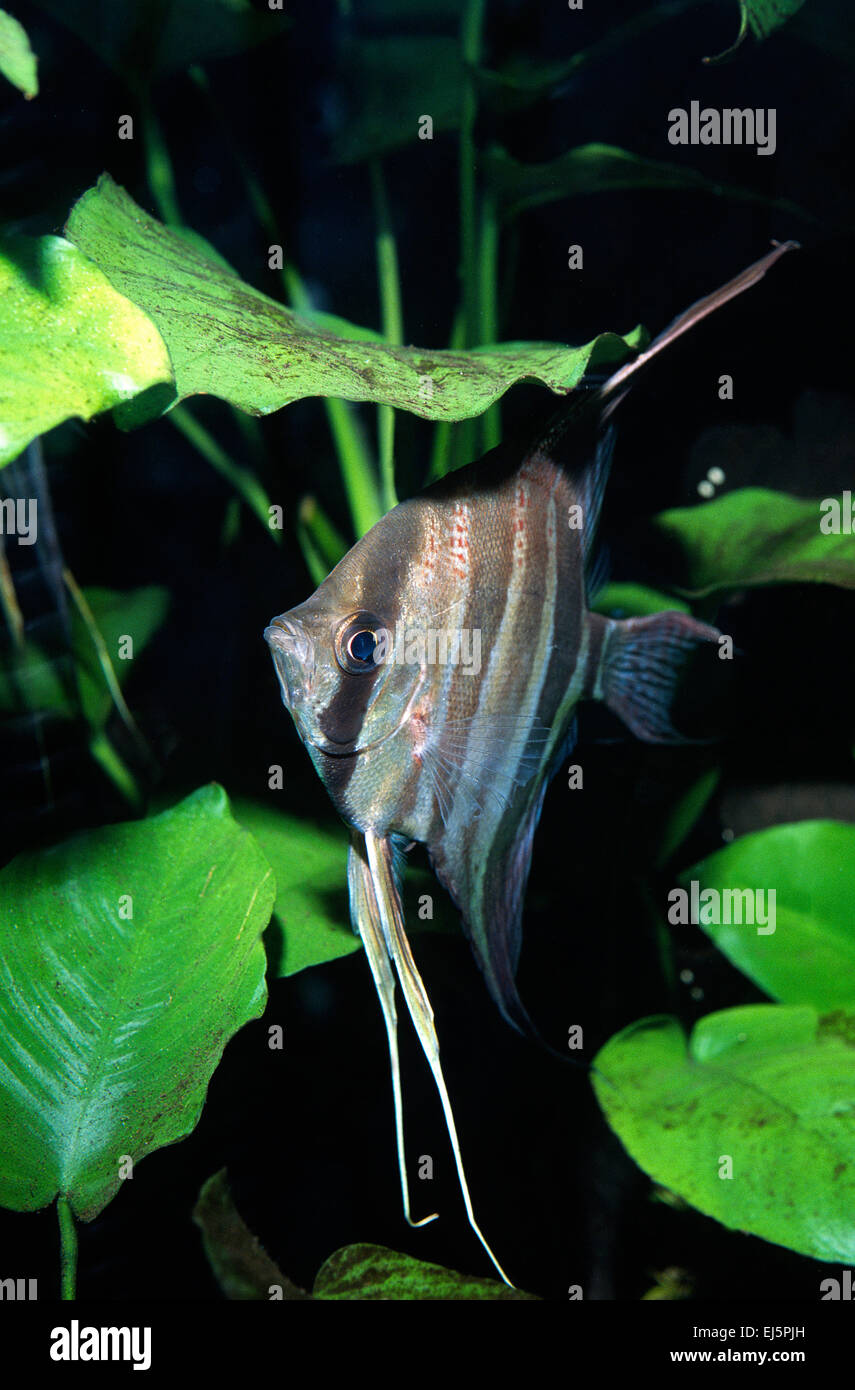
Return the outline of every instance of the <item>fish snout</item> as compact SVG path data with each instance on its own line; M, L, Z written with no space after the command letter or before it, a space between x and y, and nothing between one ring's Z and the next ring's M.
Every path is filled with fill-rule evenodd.
M282 615L275 618L264 631L264 638L270 649L280 686L284 705L292 709L302 700L313 664L313 647L311 639L299 620Z

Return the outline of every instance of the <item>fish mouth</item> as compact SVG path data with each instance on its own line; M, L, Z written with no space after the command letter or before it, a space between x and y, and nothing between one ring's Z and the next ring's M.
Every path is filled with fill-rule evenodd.
M280 616L265 628L263 636L269 647L280 686L283 702L293 715L302 696L304 682L313 665L313 652L311 640L301 626Z

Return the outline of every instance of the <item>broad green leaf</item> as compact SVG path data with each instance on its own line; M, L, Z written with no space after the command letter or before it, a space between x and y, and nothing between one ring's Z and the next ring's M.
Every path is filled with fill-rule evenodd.
M788 582L817 582L855 589L855 547L851 498L806 501L764 488L742 488L704 504L665 511L653 520L658 530L673 541L679 552L675 588L693 597L736 588ZM824 534L819 527L834 520L831 504L840 511L839 534Z
M0 72L4 76L29 99L38 95L37 60L31 47L25 30L18 20L4 10L0 10Z
M216 1173L203 1185L193 1212L194 1223L200 1228L206 1255L216 1278L227 1299L240 1301L265 1300L277 1297L289 1300L308 1300L310 1296L292 1284L269 1257L256 1236L251 1232L236 1209L224 1169Z
M764 889L763 916L770 890L774 891L775 929L772 934L758 934L756 927L745 923L749 899L719 898L721 917L727 902L731 918L739 911L743 924L698 922L727 958L774 998L790 1004L811 1004L822 1010L851 1004L855 997L855 826L830 820L816 820L776 826L741 837L681 874L679 881L685 888L693 880L700 884L699 892L709 889L721 894L727 890Z
M231 1035L263 1011L266 994L261 933L269 918L275 891L271 871L254 840L233 821L223 789L211 784L156 818L83 833L51 849L17 856L0 874L0 1205L34 1211L64 1194L78 1217L91 1221L116 1194L123 1155L135 1160L190 1133L199 1119L209 1080Z
M106 63L135 86L159 74L183 70L192 63L201 63L235 54L258 43L273 40L290 22L285 12L268 11L268 6L253 6L251 0L145 0L141 3L105 4L100 0L37 0L40 5L87 43Z
M277 887L272 919L266 940L273 975L281 978L360 950L362 944L350 927L347 887L348 838L345 829L336 823L324 827L261 801L238 797L232 801L234 817L255 837L273 870Z
M492 1280L465 1275L372 1244L354 1244L335 1252L322 1266L315 1281L313 1292L315 1298L331 1301L356 1300L375 1301L398 1300L441 1301L452 1300L483 1301L538 1301L535 1296Z
M155 326L143 311L115 290L106 276L70 243L53 235L35 239L19 236L0 241L0 466L14 459L32 439L70 417L79 416L86 420L160 383L171 383L172 374L167 350ZM165 388L167 401L173 393Z
M722 184L687 166L643 157L611 145L593 143L567 151L553 160L538 164L520 163L499 146L488 150L484 160L487 181L504 216L512 218L527 208L569 197L627 189L650 189L695 191L740 201L765 203L813 221L810 215L786 200L773 201L749 188Z
M678 611L689 614L689 605L682 600L646 586L629 582L614 582L606 585L596 595L591 606L594 611L609 617L622 618L637 616L646 616L662 611Z
M740 18L739 30L733 45L723 53L712 59L706 59L707 62L716 62L728 57L741 45L749 29L760 40L767 38L797 12L806 0L739 0Z
M855 1260L855 1013L836 1013L823 1018L810 1006L761 1005L727 1010L707 1016L696 1026L689 1043L675 1018L655 1017L638 1021L611 1039L594 1059L594 1087L609 1122L635 1161L654 1179L730 1229L745 1231L814 1258L849 1265ZM723 1176L730 1158L733 1177Z
M225 270L141 210L109 177L104 176L74 206L66 228L69 239L100 266L112 284L153 318L168 345L179 399L198 393L215 394L252 414L266 414L307 395L322 395L393 405L430 419L456 420L480 414L514 383L528 378L538 380L558 394L572 391L588 368L597 369L622 359L640 340L639 329L625 338L607 332L582 347L512 342L465 352L430 351L369 341L356 325L346 337L342 319L338 336L323 330L316 321L285 308Z
M459 39L434 35L393 35L350 40L342 45L338 65L344 96L344 108L339 117L332 144L333 157L339 163L349 163L380 156L412 143L418 147L412 157L432 150L433 146L419 138L420 121L424 115L430 115L434 137L459 127L466 79Z

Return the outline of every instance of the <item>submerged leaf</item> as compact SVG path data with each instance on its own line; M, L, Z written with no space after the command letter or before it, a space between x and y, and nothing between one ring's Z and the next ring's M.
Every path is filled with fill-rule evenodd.
M785 24L804 4L806 0L739 0L740 12L740 22L738 34L732 46L721 54L703 61L710 63L718 62L732 55L741 45L749 29L753 32L756 38L761 40L767 38L778 28Z
M699 924L727 958L771 996L788 1004L809 1003L823 1010L844 1006L855 1000L855 826L831 820L815 820L775 826L738 838L679 876L684 888L694 879L702 891L764 890L763 911L765 917L769 890L774 890L774 932L760 933L746 921L751 900L730 898L729 918L734 919L738 908L740 921Z
M640 340L639 329L624 338L609 332L580 347L532 343L507 343L465 352L432 351L393 346L366 338L365 330L336 319L337 334L324 329L318 319L293 312L253 288L142 211L107 175L73 207L66 229L70 240L97 263L114 286L149 313L164 337L173 363L178 399L201 392L216 395L252 414L266 414L305 396L322 395L397 406L429 419L456 420L478 415L518 381L536 379L558 394L572 391L586 371L621 361Z
M243 1220L234 1203L224 1168L216 1173L203 1185L193 1212L194 1223L200 1228L206 1255L223 1293L230 1300L267 1300L280 1297L291 1300L307 1300L310 1296L292 1284L281 1272Z
M313 1297L324 1300L359 1300L376 1301L399 1300L438 1301L455 1300L482 1301L537 1301L537 1297L493 1280L465 1275L376 1245L355 1244L336 1251L324 1264L315 1279Z
M0 10L0 72L29 99L38 94L37 59L32 49L26 32L18 20L4 10Z
M855 540L851 498L806 501L764 488L742 488L704 504L665 511L655 518L654 526L677 544L681 553L677 585L680 591L693 597L734 588L788 582L828 583L855 589ZM819 527L834 520L833 503L839 520L837 533L824 533Z
M37 436L74 415L86 420L152 387L173 381L167 349L154 324L143 311L114 289L106 276L69 242L51 235L37 239L18 236L0 241L0 465L10 462ZM160 409L173 393L166 385L159 394Z
M810 215L787 200L773 200L747 187L723 184L688 166L643 157L611 145L592 143L568 151L551 161L535 164L520 163L500 147L493 147L485 157L486 179L505 217L513 217L527 208L573 196L630 189L651 189L693 191L740 201L764 203L811 220Z
M233 821L223 790L212 784L156 818L85 832L49 850L19 855L0 874L0 1203L16 1210L36 1210L63 1194L83 1221L94 1218L119 1190L122 1165L189 1134L198 1122L209 1080L231 1035L263 1011L266 994L261 933L269 918L275 892L271 872L254 840Z
M814 1008L762 1005L726 1010L701 1019L688 1042L677 1020L660 1016L639 1021L612 1038L594 1059L594 1087L609 1122L635 1161L653 1178L729 1228L748 1232L816 1259L851 1264L855 1254L855 1015L839 1013L822 1019Z
M275 874L276 896L266 943L274 977L288 977L306 968L343 957L361 949L361 941L350 929L346 876L348 837L342 826L324 827L261 802L239 797L231 802L236 820L255 836Z
M40 5L72 30L108 64L135 86L162 73L181 71L193 63L200 63L235 54L260 42L273 40L290 22L286 14L253 5L251 0L159 0L155 8L124 3L104 5L103 0L39 0Z
M411 143L420 145L419 124L426 114L431 118L433 136L459 127L465 87L465 74L459 41L452 36L397 35L348 40L342 45L339 61L345 108L338 117L332 143L333 156L338 163L350 163L383 155Z

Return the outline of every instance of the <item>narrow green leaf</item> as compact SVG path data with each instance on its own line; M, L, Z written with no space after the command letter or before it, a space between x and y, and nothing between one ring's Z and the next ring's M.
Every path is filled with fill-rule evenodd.
M246 1022L261 1015L266 997L261 933L268 920L274 896L272 873L253 839L232 820L224 791L212 784L158 817L83 833L52 849L19 855L0 874L0 1205L34 1211L63 1194L79 1219L92 1220L119 1190L121 1165L190 1134L199 1119L209 1080L230 1037Z
M0 71L28 100L38 95L37 59L30 45L28 37L22 25L14 17L4 10L0 10Z
M747 920L751 899L718 897L720 917L728 903L728 916L741 920L708 924L702 917L713 914L701 905L699 924L731 962L774 998L790 1004L811 1004L823 1010L849 1005L855 998L855 826L830 820L816 820L776 826L741 837L679 875L684 888L693 880L699 882L699 892L734 893L747 889L764 889L763 913L765 917L770 889L774 894L774 932L761 934Z
M316 320L288 310L242 281L143 212L116 183L103 175L96 188L86 192L73 209L67 224L68 238L99 265L114 286L149 313L167 342L180 400L197 392L216 395L253 414L265 414L310 394L399 406L425 418L453 420L477 416L516 382L532 378L563 394L573 389L586 371L621 361L640 340L640 329L624 338L609 332L580 347L531 343L508 343L456 353L393 346L366 340L361 328L337 337L319 327Z
M408 1300L431 1301L463 1300L468 1301L538 1301L535 1296L492 1280L466 1275L398 1253L378 1245L356 1244L337 1251L324 1263L315 1280L313 1297L328 1301L360 1300L369 1301Z
M172 373L167 350L154 324L141 309L117 292L102 271L66 240L51 236L34 239L18 236L0 241L0 466L14 459L32 439L70 417L79 416L86 420L156 385L159 410L172 396Z
M670 808L659 835L659 841L655 859L655 866L660 869L668 862L696 824L719 783L722 770L718 767L711 767L700 774Z
M701 1020L688 1043L677 1020L659 1016L639 1021L612 1038L594 1059L594 1087L606 1117L635 1161L654 1179L729 1228L748 1232L820 1260L852 1264L855 1252L855 1013L837 1013L822 1019L814 1008L761 1005L720 1011Z
M653 522L660 532L674 541L678 551L676 587L683 593L695 597L735 588L789 582L817 582L855 589L855 548L851 497L806 501L764 488L740 488L706 504L664 511ZM836 523L837 533L820 529Z
M95 632L77 608L72 615L72 640L82 709L92 728L103 728L113 708L117 705L116 690L123 685L134 668L135 662L164 621L170 602L169 592L162 587L151 586L123 592L91 587L83 591L85 602L95 626Z

